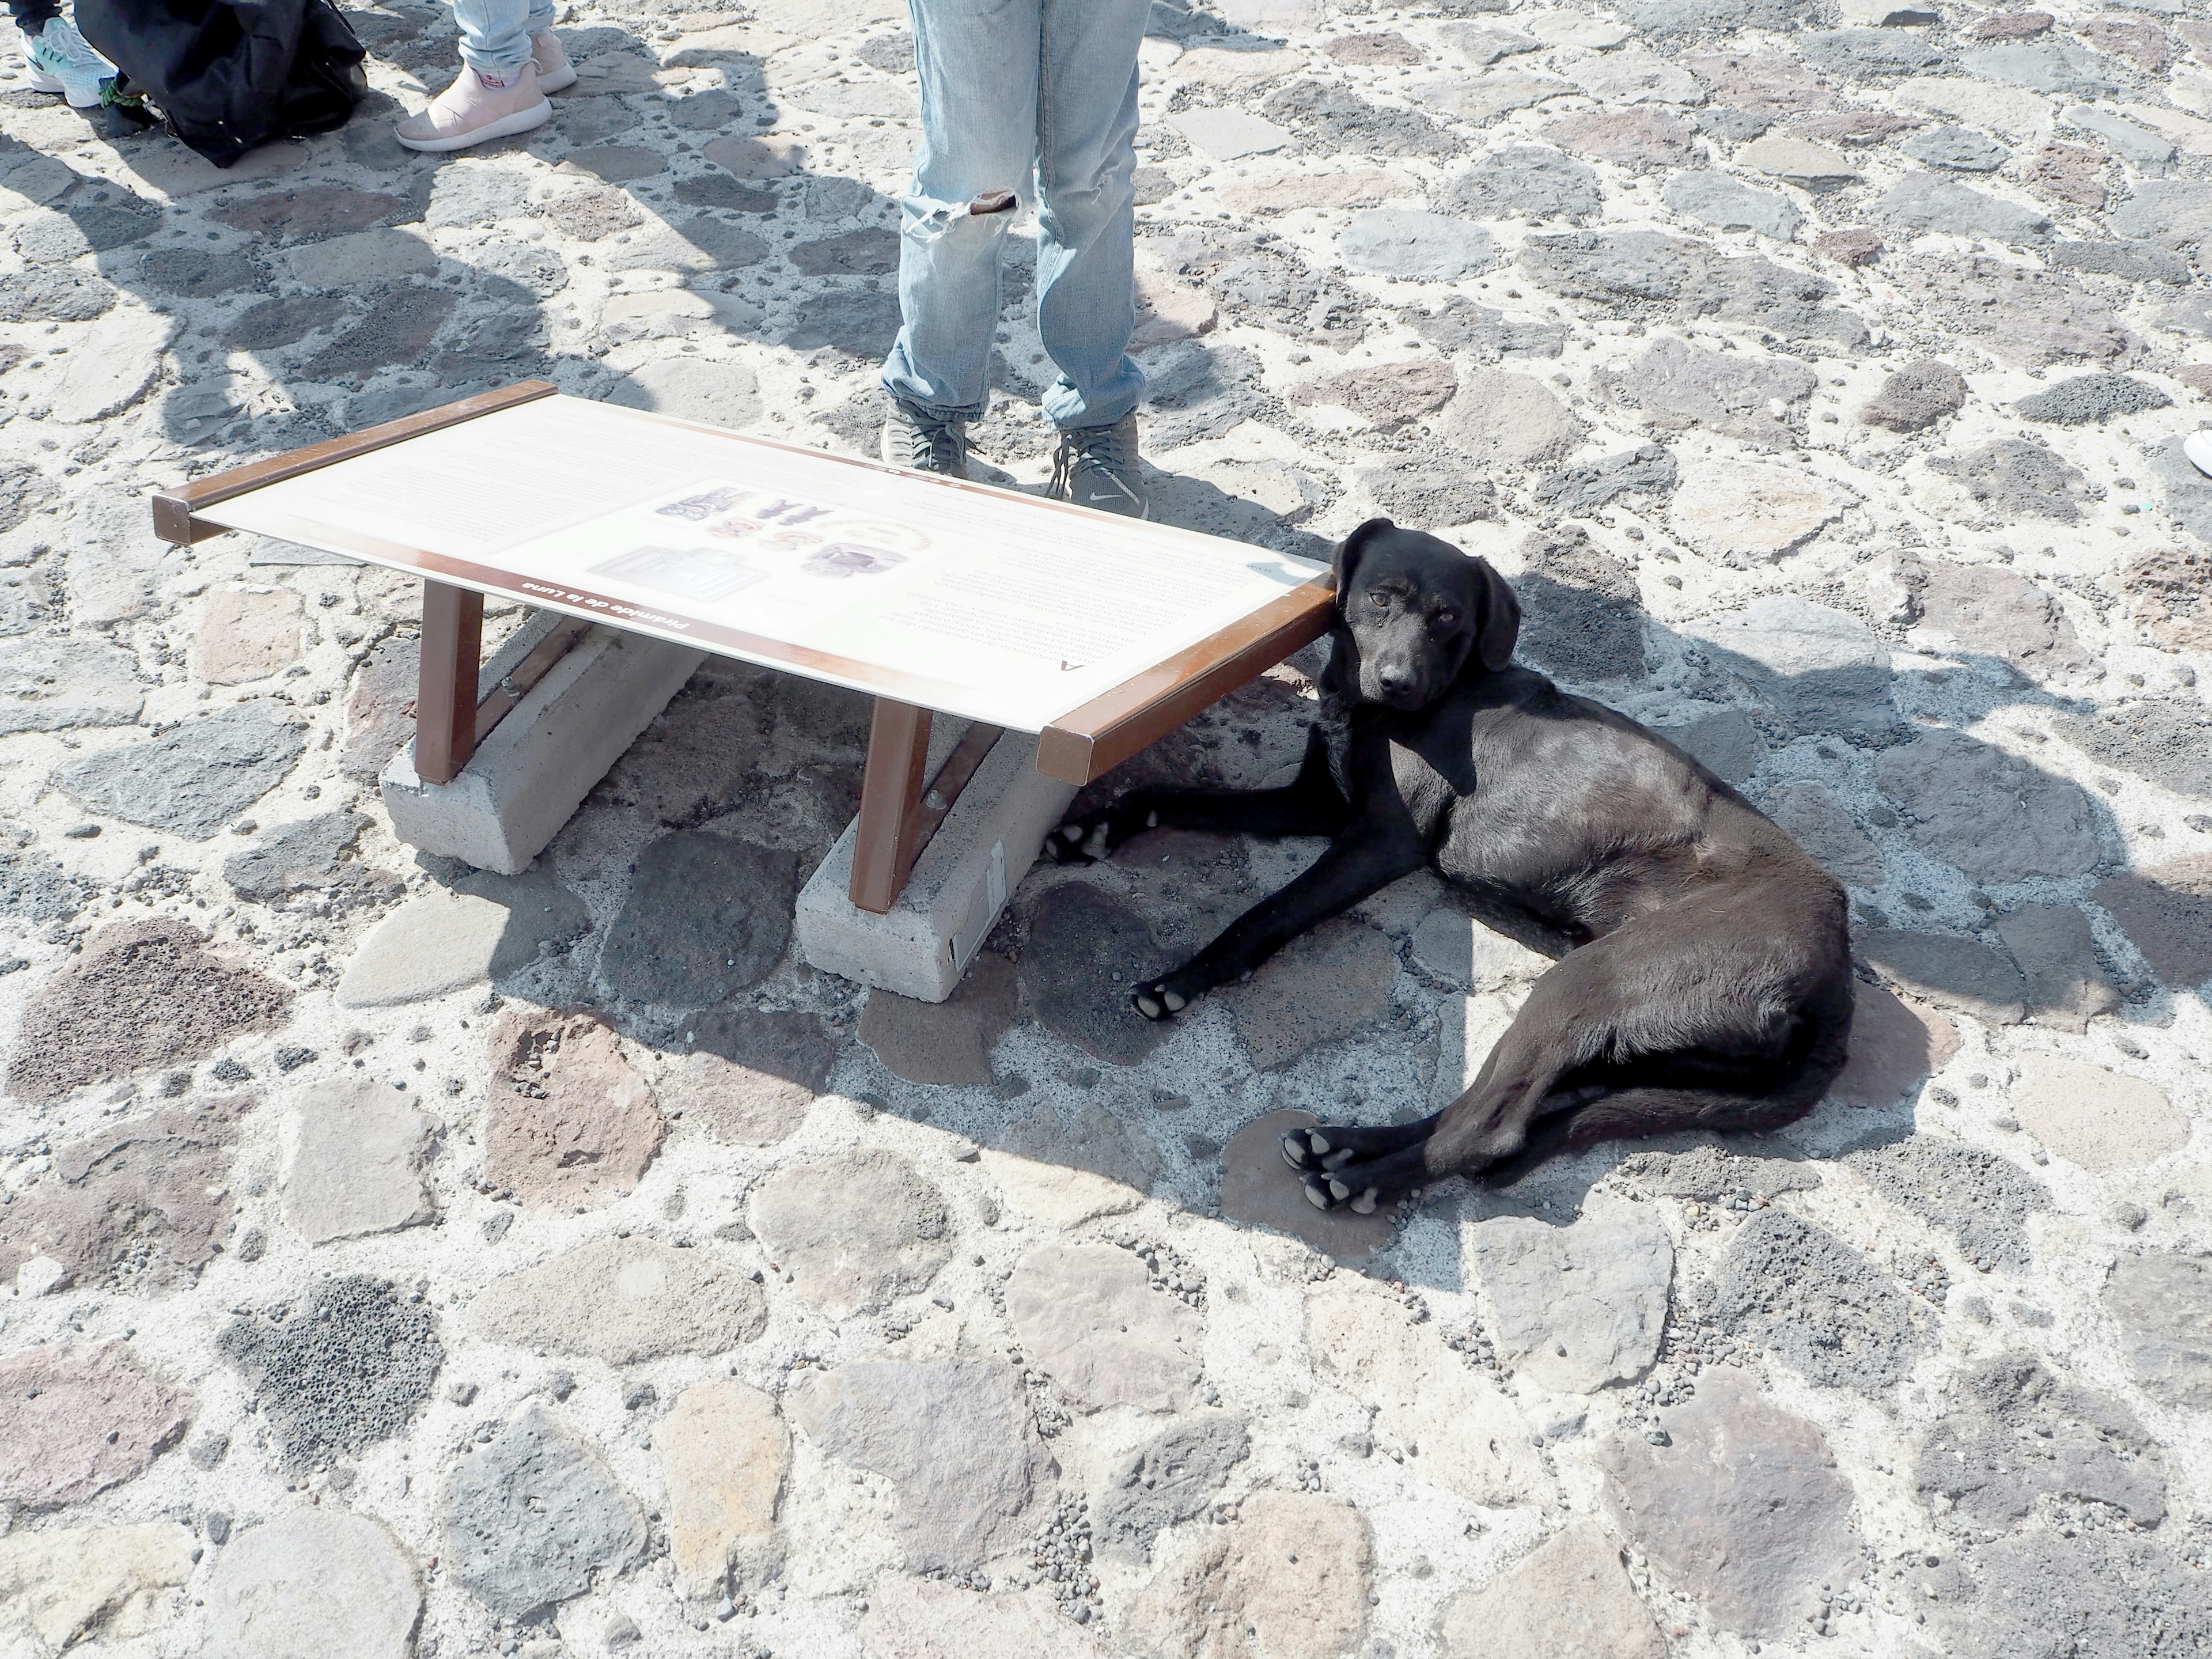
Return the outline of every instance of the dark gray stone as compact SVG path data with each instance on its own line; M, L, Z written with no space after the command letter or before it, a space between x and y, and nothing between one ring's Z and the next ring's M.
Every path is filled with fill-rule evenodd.
M2202 542L2212 544L2212 480L2201 472L2182 454L2183 434L2175 434L2147 453L2150 468L2165 487L2166 511L2179 526Z
M2051 246L2045 255L2048 263L2056 267L2115 276L2129 282L2156 282L2174 286L2185 286L2193 280L2192 269L2186 257L2148 241L2062 241Z
M1749 28L1792 31L1799 27L1813 9L1810 0L1656 0L1655 3L1631 4L1625 13L1641 34L1665 38L1690 38L1709 34L1726 34Z
M1888 649L1856 618L1791 595L1769 595L1755 599L1742 611L1683 629L1713 665L1738 677L1767 708L1806 732L1827 732L1885 742L1897 734L1898 720L1889 694L1892 674Z
M2127 374L2109 374L2079 376L2021 399L2016 407L2026 418L2047 423L2073 425L2104 421L2116 415L2132 415L2171 406L2172 399L2160 389Z
M1972 74L1985 79L2047 94L2090 101L2119 94L2125 78L2108 59L2066 41L2048 38L2033 42L1998 45L1965 53L1961 64Z
M1876 762L1877 784L1907 813L1910 832L1923 847L1981 881L2011 882L2039 876L2076 876L2094 868L2101 855L2097 810L2079 787L1962 733L1939 729L1925 731L1909 744L1886 751Z
M1795 441L1802 434L1803 406L1818 386L1818 374L1802 362L1748 352L1711 352L1670 337L1658 341L1626 371L1600 374L1599 382L1615 403L1638 411L1645 425L1674 431L1698 428L1723 433L1771 449Z
M1574 681L1608 681L1640 677L1648 663L1634 569L1596 548L1579 526L1570 526L1559 532L1532 533L1521 546L1528 569L1514 585L1524 611L1516 653L1540 666Z
M301 295L262 301L246 310L231 325L224 335L224 343L234 350L264 352L295 344L319 329L333 327L350 318L343 303L325 296Z
M92 275L64 267L35 267L11 275L4 289L0 290L0 321L13 323L54 322L65 323L88 321L113 308L116 291L110 284Z
M1692 170L1675 173L1662 190L1662 199L1670 210L1705 224L1722 229L1749 229L1778 240L1790 241L1802 221L1802 216L1789 198L1778 192L1757 189L1726 172Z
M1486 155L1480 167L1456 178L1447 189L1443 204L1450 210L1479 219L1515 216L1529 219L1560 217L1576 221L1599 210L1601 196L1595 169L1549 145L1513 145Z
M216 1350L240 1369L254 1391L254 1407L273 1423L289 1468L311 1470L340 1455L355 1455L404 1430L430 1395L445 1354L430 1309L385 1280L358 1275L319 1281L306 1292L300 1308L281 1304L234 1317L216 1339Z
M1945 125L1913 133L1898 146L1905 154L1932 167L1969 172L1991 172L2010 157L2009 150L1979 131L1954 125Z
M35 925L72 918L82 910L95 890L91 884L70 874L58 862L36 850L0 850L0 915L17 928L26 930Z
M1984 1361L1961 1377L1962 1407L1936 1422L1922 1442L1914 1468L1915 1487L1923 1499L1941 1496L1951 1505L1944 1513L1981 1528L2009 1528L2027 1517L2044 1498L2099 1503L2123 1510L2142 1527L2156 1527L2166 1516L2166 1486L2161 1451L2130 1412L2109 1395L2062 1384L2031 1352L2014 1352Z
M1121 1460L1109 1474L1106 1494L1097 1503L1097 1536L1101 1549L1144 1560L1159 1532L1197 1516L1220 1492L1231 1469L1248 1458L1251 1442L1242 1419L1208 1415L1170 1429Z
M1887 378L1879 392L1861 410L1860 417L1865 422L1899 432L1920 431L1963 408L1967 389L1962 375L1955 367L1941 360L1925 359L1909 362Z
M188 248L156 248L140 257L136 271L140 281L158 291L183 298L228 298L254 292L262 286L252 258L243 252Z
M2173 1549L2137 1534L2085 1527L2071 1536L2036 1527L1977 1549L1970 1560L1978 1590L1927 1603L1937 1610L1944 1653L1967 1659L2152 1659L2212 1647L2212 1584Z
M2099 883L2092 896L2121 927L2162 984L2177 988L2198 986L2212 977L2212 855L2200 854L2116 875Z
M648 1540L645 1516L601 1456L542 1407L533 1407L486 1446L461 1461L450 1477L444 1499L442 1528L447 1569L501 1619L518 1620L608 1581L641 1554Z
M1097 1057L1123 1066L1137 1064L1165 1040L1169 1028L1145 1019L1130 1004L1132 987L1170 965L1140 917L1109 894L1079 882L1066 882L1048 890L1036 905L1018 967L1022 990L1028 1005L1048 1030Z
M1760 137L1773 125L1773 118L1766 113L1723 106L1710 106L1693 112L1700 132L1730 144L1744 143Z
M1932 30L1925 33L1916 29L1850 27L1827 31L1808 31L1797 36L1795 43L1801 56L1815 68L1847 81L1927 74L1945 63L1945 52Z
M2075 906L2030 904L1995 920L1991 925L2021 969L2026 983L2027 1010L2035 1023L2078 1032L2085 1031L2088 1020L2118 1007L2122 996L2101 963L2087 917Z
M1855 313L1820 303L1834 294L1834 285L1816 276L1785 268L1759 257L1729 258L1704 245L1649 231L1531 235L1523 245L1519 264L1532 282L1561 296L1586 300L1626 315L1701 317L1757 325L1785 337L1856 344L1867 339L1866 324Z
M853 357L878 359L887 353L902 322L897 294L872 289L838 287L814 294L799 304L782 343L792 350L807 350L828 346Z
M538 298L546 298L562 290L568 283L567 267L557 252L538 243L495 242L471 252L471 260L479 274L515 284Z
M1457 152L1460 142L1438 123L1411 111L1368 103L1342 87L1313 80L1299 80L1267 95L1260 111L1267 118L1290 127L1322 152L1387 156L1417 156L1439 161Z
M1877 1395L1899 1381L1929 1345L1926 1319L1903 1287L1867 1258L1827 1232L1781 1209L1756 1211L1739 1226L1717 1273L1715 1314L1725 1328L1747 1332L1815 1384Z
M672 124L679 130L692 131L708 131L719 134L745 110L744 100L737 92L723 88L715 88L673 99L668 106Z
M1454 295L1432 312L1412 312L1407 318L1422 337L1447 352L1468 352L1486 363L1493 363L1507 354L1556 358L1563 353L1566 331L1565 324L1533 322L1508 319L1500 312L1478 305L1461 295Z
M2199 1412L2212 1408L2212 1260L2201 1255L2154 1252L2123 1257L2113 1269L2104 1292L2104 1306L2121 1332L2123 1357L2132 1376L2148 1395L2166 1404Z
M58 769L52 779L55 786L90 810L198 840L212 836L276 786L289 771L305 746L305 725L279 722L260 707L237 705L183 724L153 739L85 757Z
M1819 1167L1810 1163L1739 1153L1723 1146L1706 1143L1680 1152L1644 1152L1631 1153L1620 1164L1620 1174L1649 1194L1705 1202L1718 1201L1746 1190L1757 1197L1814 1189L1823 1184Z
M2020 570L1998 565L1962 566L1942 562L1926 565L1919 594L1920 620L1924 629L1947 640L1954 649L1996 656L2025 672L2038 676L2086 666L2088 659L2070 623L2050 594Z
M1875 218L1917 232L1941 232L1966 236L1984 236L2014 243L2040 240L2051 229L2049 216L1925 171L1908 175L1869 206Z
M727 173L718 170L678 179L674 186L677 201L688 206L756 213L775 213L781 199L773 190L750 185Z
M458 301L453 293L441 289L400 286L365 295L366 318L334 340L305 364L303 373L313 379L361 381L383 369L412 365L421 359Z
M781 959L788 940L799 872L796 854L700 830L682 830L650 842L639 855L624 907L610 932L600 962L600 975L616 995L637 1001L690 1008L707 1008L765 977Z
M1680 726L1662 726L1655 729L1725 781L1740 786L1752 776L1769 752L1768 746L1749 719L1739 711L1730 710Z
M1495 240L1482 227L1444 215L1398 209L1371 209L1356 214L1337 240L1340 254L1351 267L1368 273L1424 281L1455 281L1486 272L1500 263L1502 258Z
M1925 1000L1996 1024L2018 1024L2025 1016L2027 984L2016 964L1976 940L1949 935L1871 928L1862 933L1856 940L1862 952L1887 983Z
M2121 236L2149 240L2175 248L2196 247L2212 232L2212 184L2191 179L2144 179L2136 182L2130 198L2112 209L2106 218L2112 229Z
M137 658L125 647L98 638L60 638L36 635L0 646L0 735L28 731L62 731L136 723L143 708L144 692L139 682ZM31 502L42 498L43 478L23 491ZM0 527L4 527L6 508L0 505ZM0 475L0 489L11 481Z
M15 233L15 247L27 263L35 264L64 262L91 253L106 252L145 237L159 226L162 216L149 205L143 210L113 207L84 207L39 214L23 224Z
M1538 501L1566 516L1586 516L1625 495L1643 494L1662 498L1674 490L1679 474L1673 453L1659 444L1647 444L1634 449L1565 467L1539 478L1533 491Z
M1955 478L1976 503L2006 519L2038 518L2071 524L2081 519L2081 500L2087 491L2087 479L2079 470L2044 446L2020 438L1997 439L1960 457L1937 457L1929 462L1930 468Z
M720 270L735 270L755 264L769 256L769 244L757 234L709 215L700 214L678 222L675 228L684 239L711 257Z
M933 1363L865 1362L803 1375L785 1395L785 1411L823 1450L890 1481L899 1497L895 1529L914 1571L966 1571L1030 1540L1035 1527L1028 1514L1045 1477L1043 1459L1016 1375L1002 1364L971 1358Z
M1955 1142L1917 1134L1893 1144L1850 1151L1844 1159L1888 1200L1954 1237L1968 1261L1988 1269L2027 1270L2033 1264L2024 1220L2029 1214L2051 1207L2046 1189L2015 1166L1993 1154Z
M1376 505L1395 521L1412 527L1433 530L1497 517L1495 487L1487 477L1457 468L1437 468L1415 463L1400 468L1364 468L1358 475L1358 483Z
M797 244L788 251L788 258L801 273L812 276L885 275L898 269L899 236L889 229L865 228L817 240Z
M396 898L402 886L391 873L362 865L352 857L356 842L373 820L357 812L342 811L283 825L262 834L249 849L224 861L224 878L241 897L263 904L279 905L299 899L323 902L342 910Z
M1803 1615L1820 1584L1844 1582L1858 1570L1860 1545L1848 1519L1854 1498L1818 1428L1765 1401L1748 1377L1725 1367L1707 1367L1699 1377L1694 1399L1660 1413L1663 1444L1643 1438L1614 1441L1601 1455L1608 1503L1625 1533L1649 1556L1656 1575L1729 1631L1770 1638L1804 1628Z

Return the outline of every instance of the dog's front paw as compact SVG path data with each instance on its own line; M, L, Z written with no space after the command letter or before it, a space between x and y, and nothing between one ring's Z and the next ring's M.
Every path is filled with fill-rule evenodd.
M1045 838L1044 852L1053 863L1066 866L1088 865L1105 857L1111 849L1111 812L1103 810L1063 822Z
M1132 992L1132 1004L1143 1018L1154 1022L1164 1021L1181 1012L1192 1000L1192 994L1177 988L1171 977L1139 985Z
M1345 1208L1358 1215L1373 1214L1385 1200L1382 1188L1375 1182L1345 1180L1342 1176L1308 1173L1304 1179L1304 1190L1310 1203L1324 1212Z

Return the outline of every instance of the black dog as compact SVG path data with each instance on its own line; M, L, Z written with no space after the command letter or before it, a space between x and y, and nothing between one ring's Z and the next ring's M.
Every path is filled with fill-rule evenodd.
M1844 891L1788 836L1708 769L1649 730L1511 663L1521 608L1492 568L1435 538L1376 519L1356 529L1335 551L1336 620L1322 690L1349 708L1341 788L1318 726L1295 783L1255 793L1139 789L1056 830L1046 845L1058 862L1089 862L1151 827L1330 838L1330 846L1301 877L1248 912L1185 966L1134 990L1139 1012L1160 1020L1213 987L1245 977L1290 939L1425 864L1467 893L1486 917L1561 959L1539 980L1471 1086L1440 1115L1382 1128L1322 1127L1286 1137L1284 1150L1316 1206L1368 1212L1452 1174L1509 1181L1559 1148L1675 1129L1771 1130L1808 1111L1844 1064L1853 1003Z

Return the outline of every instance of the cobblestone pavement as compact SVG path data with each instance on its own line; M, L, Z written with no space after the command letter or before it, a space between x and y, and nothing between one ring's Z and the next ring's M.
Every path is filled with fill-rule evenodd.
M1456 1091L1542 964L1409 878L1167 1029L1134 1020L1122 992L1285 878L1316 848L1155 835L1104 866L1030 872L967 986L942 1008L870 998L792 957L792 895L854 809L865 713L855 699L728 664L703 669L526 876L472 873L395 843L373 781L407 729L414 595L386 574L239 538L165 551L142 499L151 488L522 376L842 450L872 444L872 365L895 320L893 200L914 138L908 37L887 0L759 0L750 14L587 3L562 28L582 79L528 140L438 162L394 145L388 107L218 175L159 136L109 143L57 103L0 80L0 1652L152 1655L1251 1656L2179 1656L2212 1647L2212 1297L2204 1060L2211 1051L2211 487L2177 453L2212 395L2212 304L2192 263L2212 217L2212 32L2200 0L1984 12L1958 0L1642 0L1588 13L1504 0L1158 3L1138 183L1156 496L1175 520L1307 553L1376 511L1451 532L1513 574L1528 611L1524 657L1676 737L1762 805L1850 883L1865 971L1852 1071L1811 1118L1765 1142L1606 1147L1496 1194L1450 1183L1405 1218L1316 1218L1272 1148L1295 1114L1407 1115ZM1286 667L1127 769L1255 782L1297 759L1311 683ZM1041 362L1021 258L1008 271L998 403L976 445L994 477L1042 481ZM381 91L418 101L453 61L448 15L398 3L356 14Z

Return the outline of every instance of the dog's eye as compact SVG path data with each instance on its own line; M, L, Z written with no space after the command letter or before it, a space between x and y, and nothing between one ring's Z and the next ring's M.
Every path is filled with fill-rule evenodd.
M1389 602L1387 595L1378 591L1370 592L1369 598L1370 605L1377 610L1386 609Z
M1446 628L1455 626L1459 619L1458 615L1455 611L1447 609L1437 613L1434 619L1437 626Z

